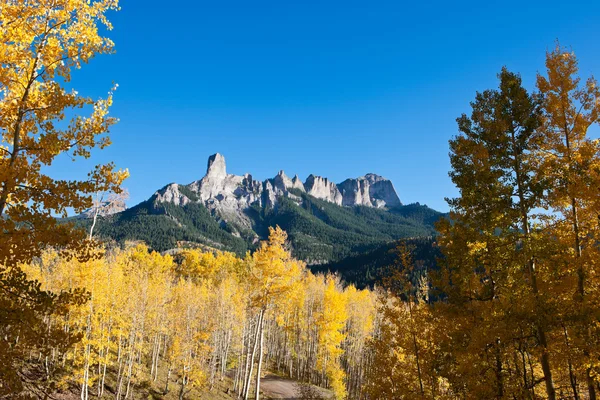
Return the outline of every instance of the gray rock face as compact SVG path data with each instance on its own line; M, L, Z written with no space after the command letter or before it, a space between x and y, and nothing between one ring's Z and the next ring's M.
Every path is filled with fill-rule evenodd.
M293 179L292 177L292 188L300 190L301 192L305 192L306 190L298 175L295 175Z
M219 153L209 156L206 175L201 179L184 186L186 189L194 193L193 200L182 193L178 184L171 184L155 193L155 201L172 203L181 206L194 202L200 202L225 222L232 222L241 227L251 228L251 221L245 211L253 205L273 207L277 207L278 199L285 196L298 203L302 201L301 197L289 192L290 189L295 189L315 197L338 205L349 206L359 205L380 208L401 205L391 181L374 174L369 174L356 179L348 179L337 185L325 178L311 174L303 184L297 175L291 180L282 170L273 178L262 182L253 179L249 173L242 176L227 174L225 158Z
M165 202L172 203L179 206L184 206L191 201L188 197L182 194L179 190L179 184L173 183L166 186L162 189L156 192L156 201L161 202Z
M126 210L128 208L123 204L111 204L108 202L102 202L99 207L101 207L97 215L105 217L107 216L119 213ZM89 219L93 218L96 211L97 210L93 207L83 211L83 212L77 215L76 214L76 218Z
M338 188L342 195L342 205L346 206L361 205L380 208L398 206L402 204L393 186L392 182L387 179L375 174L368 174L356 179L348 179L339 184Z
M206 176L212 178L216 180L222 179L226 177L226 165L224 157L221 154L217 153L209 157L208 162Z
M336 183L331 182L326 178L321 177L310 174L304 185L307 193L308 194L314 197L321 199L340 205L342 205L342 195L337 187Z
M287 189L293 187L293 184L292 179L286 176L283 170L282 169L274 179L273 177L273 185L275 189L283 193L287 191Z

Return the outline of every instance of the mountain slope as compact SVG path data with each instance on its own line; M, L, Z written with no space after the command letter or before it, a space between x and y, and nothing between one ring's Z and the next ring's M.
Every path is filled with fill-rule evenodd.
M435 237L420 237L397 241L389 242L379 246L372 250L356 255L352 255L336 262L320 265L315 265L311 267L313 273L326 272L331 272L338 273L345 281L354 283L358 288L362 288L373 285L381 280L388 272L388 267L394 266L397 259L397 247L403 240L412 250L413 261L418 271L437 269L437 260L442 257L441 252L435 241Z
M96 234L105 239L112 239L120 243L130 240L140 240L146 242L150 248L159 251L164 251L188 245L201 245L243 254L248 248L248 244L245 240L231 234L223 225L218 223L204 206L197 204L191 204L181 207L166 203L157 203L150 199L135 206L123 212L102 218L97 222Z
M409 206L398 206L396 213L362 206L342 207L303 194L300 205L287 199L283 199L268 221L270 225L278 225L287 231L294 247L295 255L311 264L318 264L340 259L374 249L383 243L409 237L430 236L434 234L434 229L432 224L421 223L419 216L420 207L416 208Z
M187 185L170 184L157 191L150 199L122 212L100 218L95 233L100 237L121 242L128 240L144 240L153 250L164 251L180 247L197 246L232 251L241 254L253 249L268 236L268 227L278 225L288 233L294 256L307 262L311 265L330 264L373 251L402 238L430 237L435 234L434 224L443 214L419 204L402 205L391 182L373 173L337 184L311 174L303 184L297 176L290 180L281 170L274 178L261 182L255 180L248 174L241 176L226 174L225 159L216 153L209 158L206 176ZM83 219L79 223L90 224Z
M104 238L109 238L121 242L128 240L143 240L153 249L163 251L188 245L200 245L243 254L246 250L253 249L260 239L265 239L268 233L268 227L278 225L288 232L294 255L310 264L317 264L335 261L371 250L385 243L407 237L431 236L434 232L432 217L424 221L422 214L442 216L425 206L410 205L397 207L390 211L358 206L346 208L317 199L304 193L300 205L287 198L281 198L275 208L250 208L245 215L252 223L252 229L245 230L233 222L228 222L214 215L202 204L192 203L181 206L156 201L152 198L123 212L102 218L97 222L96 234Z

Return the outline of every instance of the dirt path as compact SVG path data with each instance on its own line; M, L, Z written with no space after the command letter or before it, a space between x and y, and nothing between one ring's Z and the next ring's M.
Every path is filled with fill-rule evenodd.
M300 400L299 394L296 387L297 381L285 378L272 374L268 374L261 379L261 390L266 398L273 399L277 399ZM321 393L323 399L327 399L331 397L331 391L314 386L317 393Z
M292 380L280 377L272 374L269 374L261 379L261 388L265 395L270 398L277 399L298 399L295 386L296 382Z

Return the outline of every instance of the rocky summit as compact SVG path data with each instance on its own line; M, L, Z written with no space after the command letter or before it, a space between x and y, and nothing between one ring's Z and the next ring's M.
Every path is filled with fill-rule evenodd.
M225 157L218 153L209 157L206 174L203 178L184 186L172 183L158 191L155 196L156 202L166 202L181 206L194 202L200 202L211 211L218 212L224 219L232 219L249 227L250 222L243 211L254 205L261 207L276 207L280 197L286 197L298 202L302 200L298 193L306 193L316 198L346 207L363 206L381 208L400 206L401 202L391 181L378 175L371 173L361 177L349 179L337 184L323 177L310 174L304 183L296 176L289 178L282 170L273 178L262 181L254 180L251 174L240 176L227 173Z

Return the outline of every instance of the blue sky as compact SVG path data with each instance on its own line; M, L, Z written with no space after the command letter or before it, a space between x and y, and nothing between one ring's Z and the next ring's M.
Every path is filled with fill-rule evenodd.
M455 119L468 109L475 92L496 86L496 75L503 65L522 74L525 84L532 89L537 71L543 72L545 52L558 39L578 54L582 75L599 74L600 2L530 1L405 2L399 1L192 1L121 0L122 11L110 15L115 28L109 35L115 41L117 54L98 57L73 76L72 86L84 95L103 96L115 81L119 86L111 113L121 120L112 130L113 145L85 162L71 163L65 156L53 168L55 177L83 176L90 165L111 160L132 173L125 185L131 193L130 206L148 198L155 190L170 182L188 183L204 176L208 156L218 151L226 157L229 173L250 173L259 180L273 177L280 168L303 179L311 173L328 177L336 182L373 172L392 179L403 203L421 202L439 210L448 210L444 198L458 193L448 177L448 140L457 132Z

